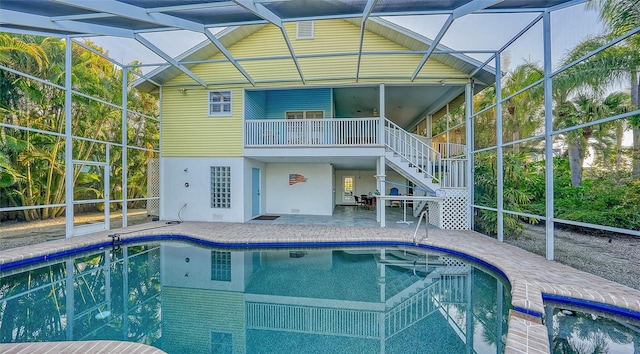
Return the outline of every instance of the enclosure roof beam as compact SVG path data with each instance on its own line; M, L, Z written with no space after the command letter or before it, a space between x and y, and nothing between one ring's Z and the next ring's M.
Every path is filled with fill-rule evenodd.
M453 10L453 11L447 19L420 62L411 77L411 81L415 80L415 79L433 52L436 48L455 19L462 17L475 11L478 11L494 5L503 1L504 0L473 0L469 2Z
M54 0L68 5L94 11L98 11L104 13L108 13L122 17L175 28L187 30L204 34L220 51L253 86L255 82L244 68L238 62L217 38L203 25L198 23L162 13L150 13L145 9L135 6L111 0L104 0L91 2L75 0ZM183 65L180 70L184 72L187 70ZM193 78L195 74L186 74ZM157 52L155 53L164 58L164 56ZM199 78L197 82L202 82ZM147 45L142 43L150 49Z
M195 81L201 85L206 88L208 86L205 82L192 72L170 56L170 55L164 52L139 34L135 34L134 36L137 41L161 57L165 60L173 65Z
M8 10L2 10L2 24L17 25L17 26L39 28L39 29L66 32L80 33L86 35L104 35L124 37L129 38L133 38L134 31L125 29L121 29L108 26L78 22L68 20L56 21L51 21L50 17Z
M262 5L252 0L233 0L233 2L250 12L266 20L280 28L284 39L302 82L305 83L305 79L297 57L295 54L293 47L284 27L282 19Z
M356 76L356 83L359 79L359 74L361 63L362 54L363 48L363 44L365 29L365 25L367 20L371 14L373 9L379 0L368 0L368 1L363 12L363 14L360 32L359 48L357 62L356 73L355 78Z

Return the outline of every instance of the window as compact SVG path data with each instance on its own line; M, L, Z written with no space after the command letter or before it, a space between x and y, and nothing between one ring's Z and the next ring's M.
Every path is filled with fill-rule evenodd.
M231 252L223 251L211 251L211 280L218 281L231 281Z
M313 39L314 37L314 22L312 21L299 21L298 23L297 21L297 26L296 39Z
M231 185L230 166L211 166L211 208L231 208Z
M232 115L232 95L231 91L209 91L209 115L213 116Z
M289 111L285 112L286 119L320 119L324 118L324 111Z

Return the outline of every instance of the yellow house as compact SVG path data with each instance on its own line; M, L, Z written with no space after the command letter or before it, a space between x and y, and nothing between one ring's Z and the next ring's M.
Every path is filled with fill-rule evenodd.
M200 221L244 222L262 214L332 215L335 205L355 205L360 195L375 196L378 219L384 227L384 209L394 198L388 195L410 196L416 216L429 203L430 222L441 228L469 229L467 182L465 176L467 161L464 154L449 154L453 150L465 152L464 144L451 148L431 141L425 128L433 115L441 115L450 102L464 102L464 98L494 82L494 74L479 62L443 46L430 49L431 40L382 19L367 19L364 29L360 20L338 19L286 23L283 30L274 25L262 24L228 28L217 34L216 41L207 41L176 58L183 65L157 69L137 84L138 89L159 93L161 99L161 218Z

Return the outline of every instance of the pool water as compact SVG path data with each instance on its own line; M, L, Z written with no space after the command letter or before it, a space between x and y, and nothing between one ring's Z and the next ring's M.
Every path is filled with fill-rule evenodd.
M499 276L464 259L420 249L372 248L245 249L241 250L216 249L188 243L168 242L107 248L71 258L2 273L0 280L0 343L71 340L124 340L149 344L171 353L502 353L506 339L508 312L510 308L510 287Z
M576 353L600 353L623 354L635 354L640 353L640 321L634 321L630 318L615 316L603 313L594 313L590 310L577 307L568 307L564 305L550 303L546 305L546 311L552 315L552 321L548 322L550 338L550 351L555 354Z

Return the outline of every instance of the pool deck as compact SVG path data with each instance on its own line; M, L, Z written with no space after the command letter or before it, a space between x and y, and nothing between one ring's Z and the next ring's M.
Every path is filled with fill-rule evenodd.
M575 269L534 254L473 231L453 231L430 229L428 238L419 242L421 246L427 248L443 248L475 258L494 266L506 275L512 285L512 304L515 310L511 310L505 353L549 353L549 341L546 328L541 317L544 313L543 296L560 296L619 308L634 314L640 314L640 291ZM144 236L187 236L206 241L241 245L292 244L303 244L314 245L336 243L384 242L409 244L413 242L414 228L394 228L312 225L298 225L267 223L221 223L187 222L179 224L167 224L163 222L155 222L123 229L52 241L36 245L5 250L0 256L0 265L103 243L110 242L109 234L118 233L123 240ZM20 353L19 346L31 345L26 344L0 344L0 351ZM421 231L418 236L425 236Z

